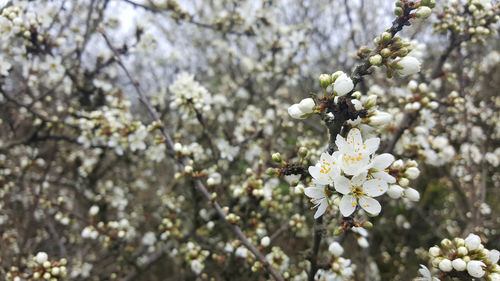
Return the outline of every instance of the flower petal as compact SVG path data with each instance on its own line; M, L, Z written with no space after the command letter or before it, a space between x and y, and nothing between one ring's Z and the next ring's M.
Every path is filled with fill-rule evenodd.
M359 150L362 146L363 143L360 131L356 128L354 128L350 130L347 137L347 143L356 150Z
M359 203L362 208L369 213L373 215L377 215L379 214L381 210L381 206L379 202L376 200L372 198L366 197L368 196L364 196L359 199Z
M367 170L365 170L360 173L352 178L352 183L357 186L361 186L365 183L367 175Z
M383 194L387 191L388 187L387 182L383 180L379 177L365 182L363 186L363 190L367 195L371 197L375 197L379 196Z
M309 172L312 177L313 177L317 184L326 185L330 184L331 183L330 178L329 176L323 173L321 173L322 168L318 165L314 166L310 166L308 169Z
M340 135L338 135L337 134L335 143L336 145L338 150L341 151L345 149L346 149L347 145L347 143L345 139Z
M379 148L380 140L379 138L373 138L369 139L365 142L366 148L367 153L370 155L372 154Z
M317 200L326 197L324 187L311 186L304 189L304 194L309 197Z
M350 187L351 186L349 181L346 177L342 176L338 176L335 180L334 182L334 186L336 191L342 194L347 194L351 192Z
M371 175L375 178L380 178L384 181L391 184L396 182L396 179L392 176L389 174L385 172L376 172Z
M388 153L383 153L385 154L377 155L373 160L373 168L378 169L376 170L382 171L386 169L388 167L393 163L395 159L393 155Z
M325 212L328 206L328 201L325 197L324 199L320 200L318 209L314 215L314 219L316 219L323 215Z
M354 212L355 209L357 204L356 200L353 196L349 195L344 195L346 196L343 196L339 204L339 208L342 215L346 217L350 215Z

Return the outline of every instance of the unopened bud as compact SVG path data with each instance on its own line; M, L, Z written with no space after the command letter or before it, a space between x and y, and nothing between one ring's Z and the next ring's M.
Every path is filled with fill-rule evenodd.
M373 228L373 224L369 221L365 221L361 224L361 228L362 227L366 229L371 229Z
M371 56L369 59L370 64L377 66L379 66L382 62L382 56L378 54L377 55Z
M321 74L318 79L321 87L323 88L327 88L332 82L332 77L330 75L326 74Z
M426 6L422 6L417 9L416 16L417 18L426 19L430 16L432 12L431 8L430 8Z
M386 57L388 57L392 54L391 53L390 49L386 48L382 49L380 52L381 56L385 58Z
M307 148L302 146L302 147L299 148L298 155L303 158L307 156L308 152L308 149Z
M404 15L403 14L403 9L400 7L396 7L394 11L394 14L398 16Z
M279 152L275 152L277 153L272 154L272 159L275 163L276 162L280 163L281 161L281 156Z
M392 38L392 34L388 32L383 32L381 36L381 39L382 43L387 44Z

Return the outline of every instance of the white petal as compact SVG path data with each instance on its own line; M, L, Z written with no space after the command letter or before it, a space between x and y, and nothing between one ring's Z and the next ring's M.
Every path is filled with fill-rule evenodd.
M365 142L366 148L367 153L370 155L372 154L379 148L380 140L379 138L373 138L369 139Z
M327 185L331 183L329 178L326 174L322 173L321 172L322 168L318 166L310 166L308 169L309 172L312 177L313 177L317 184L323 185Z
M342 176L339 176L335 179L334 184L335 190L342 194L347 194L351 192L350 187L351 186L349 181L346 177Z
M354 128L350 130L347 137L347 142L350 146L354 148L359 149L361 148L363 143L361 134L359 130L360 129Z
M500 257L500 253L499 251L494 249L489 252L489 258L493 264L497 264L498 261Z
M363 190L367 195L371 197L375 197L379 196L383 194L387 191L388 187L387 182L384 181L380 178L376 178L365 182L363 186Z
M365 183L367 174L367 170L365 170L360 173L352 178L352 184L356 185L357 186L361 186Z
M294 104L288 108L288 112L291 117L297 119L303 119L302 116L304 114L300 109L298 104Z
M353 213L355 209L357 204L356 199L352 196L348 195L344 195L346 196L343 196L339 204L339 208L342 215L346 217L352 214Z
M323 215L325 212L328 206L328 202L326 198L320 200L318 209L317 210L314 216L314 219L316 219Z
M425 266L421 264L421 269L420 267L419 272L422 276L430 279L431 278L431 274L428 268Z
M376 172L371 175L375 178L380 178L388 183L390 183L391 184L396 182L396 179L392 176L389 174L385 172Z
M375 199L364 196L361 199L360 197L359 203L362 208L369 213L373 215L377 215L379 214L381 210L381 206L379 202L376 200Z
M388 167L393 163L395 159L393 155L388 153L383 153L385 154L377 155L373 160L373 168L378 169L376 170L382 171L386 169Z
M337 135L336 138L335 144L336 144L338 150L341 151L345 150L347 146L347 142L346 141L341 135Z
M301 100L299 104L298 103L298 107L303 113L308 114L313 112L313 108L315 105L314 100L311 98L308 98Z
M304 189L304 194L309 197L311 198L318 199L325 198L325 192L324 187L320 187L312 186L313 187L308 187Z

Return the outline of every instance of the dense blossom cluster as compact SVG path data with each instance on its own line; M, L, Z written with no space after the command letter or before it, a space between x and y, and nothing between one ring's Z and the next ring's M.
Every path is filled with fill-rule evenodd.
M489 250L484 247L479 236L471 233L465 239L459 238L454 238L453 240L445 239L441 240L441 247L435 245L429 249L429 254L433 267L437 269L443 273L440 278L447 276L454 276L455 273L467 272L470 278L483 278L486 280L500 280L500 267L498 264L500 253L498 250ZM422 274L430 280L430 273L427 268ZM440 280L435 277L434 279Z

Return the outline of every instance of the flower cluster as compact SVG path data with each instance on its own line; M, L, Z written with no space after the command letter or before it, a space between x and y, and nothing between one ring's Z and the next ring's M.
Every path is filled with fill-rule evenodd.
M327 270L323 269L318 270L313 280L320 281L327 281L348 280L353 277L356 265L352 264L350 259L343 258L342 255L344 251L343 247L337 242L331 242L328 248L331 258L328 265L330 267Z
M445 239L441 240L441 247L435 245L429 249L429 253L433 267L444 273L443 277L449 275L450 277L453 272L467 272L473 278L484 278L487 280L500 280L500 267L498 264L500 253L498 250L489 250L484 247L479 236L471 233L465 239L459 238L454 238L453 240Z
M339 134L335 142L338 148L333 154L323 153L319 162L314 166L309 167L309 172L313 178L313 186L307 188L303 191L307 196L311 198L318 209L313 217L317 218L324 214L328 206L331 192L328 187L333 186L335 190L335 195L342 199L337 203L343 216L349 216L355 211L358 206L373 215L378 215L381 210L381 206L379 202L373 198L384 194L388 188L388 183L395 183L395 178L387 173L386 169L390 166L394 159L392 155L386 153L375 156L374 154L378 148L380 143L380 138L374 138L368 139L364 143L359 129L351 129L346 138L342 138Z

